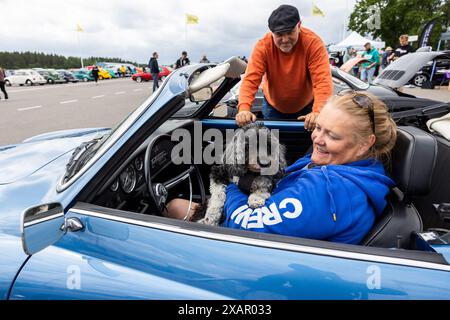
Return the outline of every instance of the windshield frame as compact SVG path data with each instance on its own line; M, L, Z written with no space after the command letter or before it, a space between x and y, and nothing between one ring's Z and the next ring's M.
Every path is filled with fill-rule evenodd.
M159 96L169 79L173 74L172 72L166 79L157 91L153 94L136 109L110 131L107 139L99 142L100 144L94 154L80 169L77 173L72 176L69 180L65 181L66 171L64 173L60 178L55 190L59 193L64 191L74 183L104 155L126 132L147 110L149 106L151 106Z

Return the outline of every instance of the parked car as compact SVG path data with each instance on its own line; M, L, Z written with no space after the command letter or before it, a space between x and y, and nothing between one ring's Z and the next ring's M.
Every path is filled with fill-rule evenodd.
M84 82L91 81L95 80L94 79L91 72L86 70L81 69L74 72L74 76L78 79Z
M450 53L447 57L433 60L426 63L426 65L421 68L412 78L409 83L410 83L418 87L422 87L423 83L430 80L433 69L434 62L435 64L435 69L432 80L433 85L448 85L450 78Z
M450 299L449 232L436 212L417 211L411 197L427 193L430 188L441 188L442 202L450 202L450 168L442 166L443 171L433 172L434 164L445 163L450 153L440 148L436 137L412 125L399 128L399 139L392 155L393 173L400 191L393 191L386 210L359 246L224 228L162 217L163 204L173 197L185 197L200 202L206 201L211 165L201 161L191 165L177 165L172 162L171 154L175 145L171 135L177 128L201 134L200 153L211 147L210 138L201 139L206 129L213 128L223 132L237 127L234 119L213 116L213 111L217 104L240 79L247 65L239 58L232 58L217 66L191 65L175 70L146 103L139 107L114 129L105 128L72 130L45 134L27 139L24 143L0 148L0 196L4 201L0 202L0 248L3 258L0 262L0 297L4 299L334 299ZM264 120L266 127L280 130L280 140L286 147L291 160L302 156L311 145L310 133L305 131L303 122ZM423 229L422 219L436 218L430 229ZM448 212L441 203L441 216L447 220ZM436 175L439 181L427 180Z
M131 76L131 79L137 82L148 81L153 80L151 73L147 72L138 72L140 73L136 73ZM165 68L164 66L159 68L160 70L159 75L158 73L159 80L164 81L165 78L170 74L170 70L166 67Z
M75 83L79 81L80 80L76 78L72 72L66 70L60 69L55 71L58 72L61 78L62 77L67 83L70 82Z
M19 70L15 70L14 73L9 75L10 76L5 77L5 85L9 86L16 85L26 85L30 86L34 84L38 84L42 85L46 83L46 80L39 74L33 70L29 69L21 69Z
M99 80L107 79L111 79L112 77L109 72L103 69L104 68L99 68L99 72L98 74Z
M110 74L111 78L117 78L118 76L116 72L115 72L113 68L103 68L103 70L104 70Z
M34 70L40 74L40 75L46 79L47 84L64 83L65 81L65 79L57 72L53 69L49 69L35 68Z

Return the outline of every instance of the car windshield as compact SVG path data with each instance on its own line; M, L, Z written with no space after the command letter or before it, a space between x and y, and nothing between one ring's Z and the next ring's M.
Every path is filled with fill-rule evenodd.
M356 87L362 90L366 90L370 87L369 84L368 84L353 76L348 73L343 71L339 69L336 69L336 70L342 78L354 85Z

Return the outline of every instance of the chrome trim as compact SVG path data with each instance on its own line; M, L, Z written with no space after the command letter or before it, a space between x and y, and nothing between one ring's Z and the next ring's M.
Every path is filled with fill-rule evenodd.
M70 180L65 183L63 182L65 174L63 174L58 183L56 189L57 193L64 191L76 181L100 158L123 136L126 132L147 110L149 106L153 104L160 94L162 90L166 85L168 81L176 72L172 72L165 80L161 85L158 90L154 93L145 101L141 105L137 110L136 115L132 116L120 125L109 138L107 142L103 145L100 148L94 156L83 166L81 170L74 175Z
M40 223L54 219L59 217L64 216L64 212L61 212L44 218L34 220L30 222L26 223L23 224L23 227L26 228Z
M284 243L267 240L255 239L231 235L225 235L208 231L190 230L175 226L167 225L159 223L141 221L133 219L120 217L86 210L73 208L69 211L82 215L95 217L120 222L167 231L210 239L214 240L223 241L276 249L285 250L309 254L314 254L326 256L371 262L382 263L420 268L437 270L450 272L450 265L444 265L428 262L374 255L314 247L294 244Z

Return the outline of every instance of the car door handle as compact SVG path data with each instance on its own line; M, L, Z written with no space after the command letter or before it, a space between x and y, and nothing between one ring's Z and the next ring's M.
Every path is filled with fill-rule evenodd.
M61 230L65 232L76 232L84 229L84 226L80 219L75 217L70 217L72 218L66 218L63 225L61 226Z

